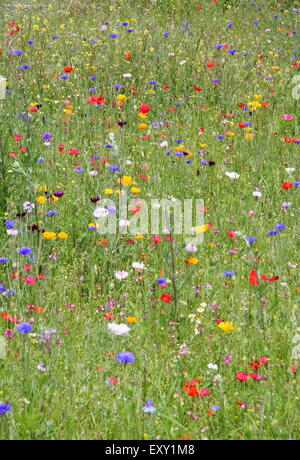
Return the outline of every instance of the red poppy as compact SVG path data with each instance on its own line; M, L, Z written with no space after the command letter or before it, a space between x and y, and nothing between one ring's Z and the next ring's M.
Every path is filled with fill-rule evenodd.
M74 69L74 68L70 66L65 66L64 68L64 72L69 73L75 70Z
M248 374L246 373L241 372L237 372L235 375L235 378L240 381L242 382L247 381L248 377Z
M214 68L216 65L216 63L212 61L213 62L209 62L207 65L208 68Z
M202 91L204 90L196 86L195 86L192 88L196 91Z
M281 184L281 187L286 190L287 190L293 187L293 184L290 182L285 182Z
M249 281L251 285L258 285L259 283L259 282L256 270L252 269L249 275Z
M217 415L215 414L209 409L207 409L207 412L208 416L212 416L214 417Z
M171 302L172 298L172 296L168 294L164 293L161 297L160 300L167 303Z
M98 98L98 96L92 96L86 99L88 100L86 100L89 104L94 105L92 104L97 104L102 105L100 104L105 104L108 102L104 100L103 99L101 94Z
M270 276L263 274L261 274L261 279L265 281L273 282L278 280L279 278L279 276L275 276L271 278L268 277Z
M231 238L235 238L235 234L233 230L231 230L227 232L227 233L225 234Z
M149 105L145 104L142 105L141 106L140 104L139 109L142 114L146 114L150 111L151 107Z

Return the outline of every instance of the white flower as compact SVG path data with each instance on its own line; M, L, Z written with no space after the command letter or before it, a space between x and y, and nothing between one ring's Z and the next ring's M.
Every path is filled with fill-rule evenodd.
M181 66L185 64L186 62L186 60L181 60L179 63Z
M129 225L130 223L130 221L129 220L121 219L119 222L119 226L121 227L125 227Z
M8 235L10 235L14 236L19 234L19 231L14 229L9 229L6 231Z
M256 191L252 193L253 196L258 198L262 197L262 193L258 191Z
M218 365L211 363L210 362L207 366L208 368L214 370L218 370Z
M142 262L133 262L132 265L132 267L139 271L143 271L145 268L144 263Z
M295 168L285 168L285 170L288 174L292 174L295 170Z
M187 245L185 248L186 251L192 253L197 252L198 249L197 246L191 245Z
M127 78L131 78L132 74L128 73L126 73L122 75L124 76L122 77Z
M126 271L119 271L115 272L115 275L116 279L121 280L123 280L127 278L128 276L128 272Z
M129 332L131 329L125 324L108 323L108 328L113 335L127 337L125 336L129 336Z
M161 145L159 146L163 148L168 147L168 141L163 141L158 145Z
M98 174L98 172L94 170L92 171L91 172L90 170L89 175L93 177L93 176L97 176Z
M23 203L23 208L25 211L32 212L32 211L35 207L35 204L33 203L29 203L31 202L27 201Z
M105 208L103 208L99 207L94 210L93 215L96 217L106 217L109 213L109 211Z
M227 171L226 170L225 175L231 179L237 179L241 176L238 173L234 172Z

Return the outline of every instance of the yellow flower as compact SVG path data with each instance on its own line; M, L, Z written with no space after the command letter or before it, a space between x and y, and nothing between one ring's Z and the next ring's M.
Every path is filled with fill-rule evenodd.
M194 265L198 263L198 258L194 258L190 257L191 258L187 258L186 261L188 265Z
M38 196L36 199L37 202L41 204L44 204L47 200L45 196Z
M138 318L134 316L129 316L128 318L127 316L127 321L130 323L134 323L138 321Z
M114 193L112 189L108 188L107 187L104 191L104 194L113 194Z
M253 138L253 134L251 133L245 133L244 136L247 140L252 140Z
M141 235L137 235L134 239L138 241L139 240L144 238L144 236L140 234Z
M207 148L207 144L203 143L205 144L200 144L200 148L203 148L201 149L206 148Z
M138 113L138 115L137 116L144 119L145 117L146 119L148 114L144 113L146 114L142 113Z
M58 235L59 238L62 239L67 239L68 238L68 234L64 232L60 232Z
M145 123L140 123L138 126L138 128L142 130L146 129L148 125Z
M139 194L141 191L139 188L135 187L131 187L130 191L135 194Z
M118 101L121 102L128 99L128 98L127 96L123 94L119 94L117 97Z
M195 233L197 234L201 234L209 230L209 228L210 228L208 224L203 224L205 225L195 227Z
M47 240L55 240L56 238L56 233L52 232L45 232L43 233L42 234L43 238L45 238Z
M222 322L217 326L220 328L225 332L232 331L234 331L234 328L232 322L230 322L226 321L228 322Z
M134 185L137 184L133 181L132 180L131 176L123 176L122 178L118 180L123 185Z

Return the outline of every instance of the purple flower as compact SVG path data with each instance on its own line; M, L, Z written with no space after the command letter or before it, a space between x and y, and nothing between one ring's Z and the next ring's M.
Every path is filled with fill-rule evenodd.
M23 333L30 333L32 330L32 325L30 323L22 322L24 323L20 323L17 327L18 332Z
M13 220L8 220L4 222L6 223L5 224L6 228L10 229L14 227L16 224L17 223Z
M135 357L133 353L129 352L121 352L117 355L116 359L119 363L126 364L131 363L135 361Z
M0 258L0 263L5 263L10 259L7 258Z
M146 413L153 413L157 410L156 409L154 406L154 402L150 400L146 400L145 405L142 409L143 412Z
M48 140L52 138L53 137L52 133L45 133L42 135L43 139Z
M251 244L257 241L257 238L255 237L248 237L246 238L247 242L249 242Z
M32 253L32 249L27 247L23 247L19 249L18 248L18 253L21 255L28 255Z
M7 402L0 402L0 415L2 415L6 413L11 411L11 407L10 403L6 401Z
M225 276L229 278L233 276L235 276L236 272L234 271L226 270L224 273Z

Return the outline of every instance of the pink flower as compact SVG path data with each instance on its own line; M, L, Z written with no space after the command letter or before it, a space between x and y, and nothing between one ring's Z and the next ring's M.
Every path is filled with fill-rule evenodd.
M260 380L260 375L258 374L250 374L250 377L254 380Z
M208 389L204 389L199 391L199 396L201 397L210 396L211 394Z
M251 216L256 214L256 212L252 210L250 210L249 212L248 210L248 215L250 215Z
M159 243L163 240L162 239L159 235L154 235L151 240L152 240L153 243Z
M34 285L36 283L37 279L34 277L28 276L27 275L24 279L25 282L30 285Z
M224 365L229 365L231 361L232 357L231 355L227 355L226 354L225 359Z
M293 116L288 114L284 114L283 116L282 114L282 118L286 120L293 120L294 117Z

